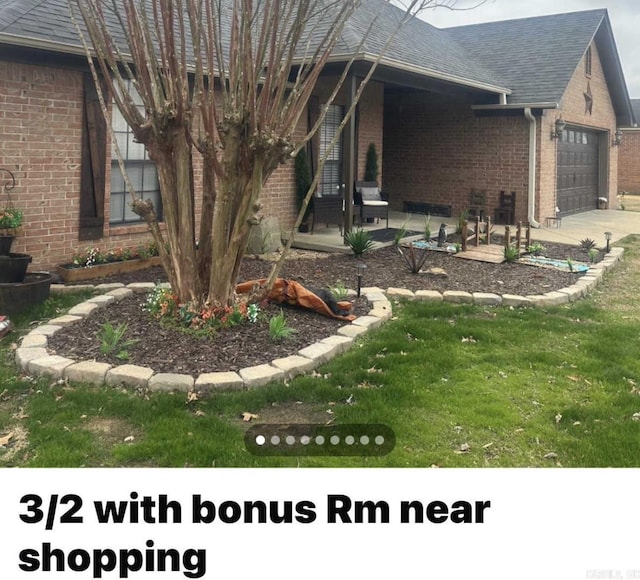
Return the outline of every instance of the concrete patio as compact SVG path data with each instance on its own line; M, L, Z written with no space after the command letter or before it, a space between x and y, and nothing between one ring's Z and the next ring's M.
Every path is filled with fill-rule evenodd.
M547 227L543 224L538 228L532 229L532 239L536 240L576 245L585 238L590 238L603 248L605 244L605 232L612 232L612 243L625 237L630 234L640 234L640 212L613 210L593 210L591 211L564 217L557 227ZM333 225L317 224L313 233L297 233L293 246L297 248L329 252L347 252L351 251L345 244L337 226ZM389 227L423 232L426 216L391 211L389 215ZM431 235L436 236L442 223L446 223L448 233L455 232L457 219L432 216L430 221ZM384 229L386 224L380 219L380 223L364 224L363 228L367 230ZM497 234L504 235L504 226L494 224L493 231ZM375 243L379 247L392 244L392 242ZM405 238L407 241L419 239L421 236Z

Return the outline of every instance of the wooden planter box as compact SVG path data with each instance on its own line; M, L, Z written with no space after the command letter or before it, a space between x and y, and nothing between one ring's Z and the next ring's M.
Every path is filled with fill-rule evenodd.
M86 267L71 267L68 265L57 266L57 272L65 283L76 282L104 277L132 272L144 269L161 264L161 260L159 256L155 256L147 259L138 259L115 262L104 263Z

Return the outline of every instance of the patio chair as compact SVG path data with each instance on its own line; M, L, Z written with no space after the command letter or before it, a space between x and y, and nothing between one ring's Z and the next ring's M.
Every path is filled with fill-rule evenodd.
M327 227L331 224L337 224L341 235L342 233L344 198L340 195L329 195L321 197L314 197L313 202L313 218L311 228L311 234L313 234L316 222L321 223L325 223Z
M388 211L389 207L388 200L385 200L376 182L361 181L355 183L354 204L360 207L359 215L360 227L366 219L373 218L378 219L385 218L387 230L389 225Z

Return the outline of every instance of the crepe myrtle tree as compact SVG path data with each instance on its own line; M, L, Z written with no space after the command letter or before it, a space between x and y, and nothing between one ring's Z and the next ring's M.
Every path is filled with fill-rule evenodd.
M251 228L261 220L261 192L272 172L296 155L318 130L323 120L322 113L313 127L300 134L300 122L322 69L328 61L349 18L363 3L378 11L388 0L69 0L70 13L84 45L105 117L111 105L118 108L138 141L146 146L150 160L156 162L165 226L161 228L152 202L140 198L130 185L116 141L112 142L132 199L132 208L149 226L172 288L181 301L199 304L231 304L234 299L234 291ZM451 6L454 0L406 0L399 11L396 26L360 87L343 123L344 127L366 83L396 31L420 10L438 5ZM320 176L323 159L299 212L287 249L301 220ZM198 225L195 219L196 178L201 181L202 206ZM348 74L348 63L326 103L332 103ZM362 35L362 43L375 28L376 14L369 16L369 27ZM283 260L272 271L269 282L273 283Z

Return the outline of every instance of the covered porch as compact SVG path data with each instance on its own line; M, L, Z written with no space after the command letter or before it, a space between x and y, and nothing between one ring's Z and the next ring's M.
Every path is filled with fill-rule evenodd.
M640 212L613 210L593 210L563 218L559 227L542 227L532 229L532 240L577 245L585 238L591 238L601 247L605 247L605 232L612 232L611 244L631 234L640 234ZM292 247L324 252L350 253L350 248L344 243L344 239L337 226L326 227L322 225L315 229L314 233L297 233ZM404 229L418 233L403 239L407 242L424 238L425 216L391 210L389 216L389 229ZM448 218L432 217L430 224L432 236L436 237L441 223L445 223L448 234L455 232L457 225L457 218ZM380 223L364 224L362 228L372 232L385 230L387 225L381 219ZM375 248L393 245L393 232L388 232L389 241L375 242ZM493 225L493 233L500 235L504 234L504 225Z

